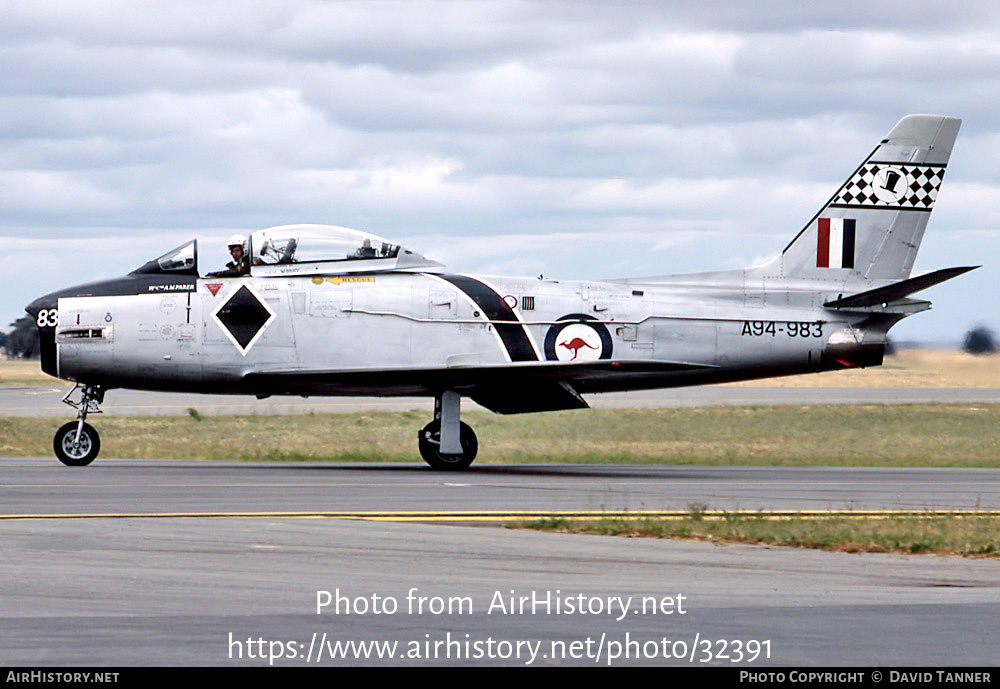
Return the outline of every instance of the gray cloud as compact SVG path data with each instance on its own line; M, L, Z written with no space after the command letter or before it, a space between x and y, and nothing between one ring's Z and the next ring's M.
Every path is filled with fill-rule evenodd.
M0 201L0 232L10 248L0 261L0 314L12 320L31 297L60 285L122 272L192 236L308 221L361 227L440 256L461 270L576 276L615 276L729 268L777 252L898 118L910 112L936 112L966 119L917 268L970 262L997 246L1000 127L996 125L1000 52L995 43L999 12L991 3L851 2L819 6L788 2L692 4L567 2L293 2L121 2L0 2ZM973 320L1000 320L965 300L951 303L900 327L956 333ZM931 294L945 298L1000 276L990 267Z

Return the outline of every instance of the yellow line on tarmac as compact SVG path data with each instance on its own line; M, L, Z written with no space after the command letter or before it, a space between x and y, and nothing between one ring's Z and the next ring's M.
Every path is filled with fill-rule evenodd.
M360 511L272 512L182 512L152 513L0 514L0 521L31 520L132 519L208 518L330 519L382 521L387 522L504 522L514 520L553 519L578 520L611 519L650 519L679 520L694 517L707 520L722 520L735 517L769 520L846 518L851 519L921 518L944 517L1000 517L1000 510L969 509L901 510L735 510L710 510L694 513L689 510L669 510L665 511L645 510L614 512L603 510L562 510L550 511L528 510L494 511L407 511L385 512Z

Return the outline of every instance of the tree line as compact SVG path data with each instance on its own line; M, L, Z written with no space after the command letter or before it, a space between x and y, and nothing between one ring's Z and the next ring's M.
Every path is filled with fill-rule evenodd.
M38 358L40 354L40 340L38 330L33 319L29 316L24 316L9 325L14 329L7 333L0 333L0 346L8 358Z

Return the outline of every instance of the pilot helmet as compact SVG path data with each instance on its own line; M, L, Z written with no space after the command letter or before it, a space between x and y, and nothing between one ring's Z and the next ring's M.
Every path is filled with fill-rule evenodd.
M246 238L243 234L233 234L229 239L227 245L230 249L235 246L239 246L242 248L245 246Z

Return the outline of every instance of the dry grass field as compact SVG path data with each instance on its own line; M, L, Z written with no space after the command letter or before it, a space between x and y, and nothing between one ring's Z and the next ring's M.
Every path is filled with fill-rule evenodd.
M25 360L0 358L0 386L18 386L51 385L60 386L69 385L66 381L62 381L43 373L40 368L40 362L36 360Z
M755 387L857 387L861 388L884 387L923 388L1000 388L1000 355L973 355L953 350L930 350L908 349L886 358L882 366L870 368L827 372L817 374L750 381L731 385Z

